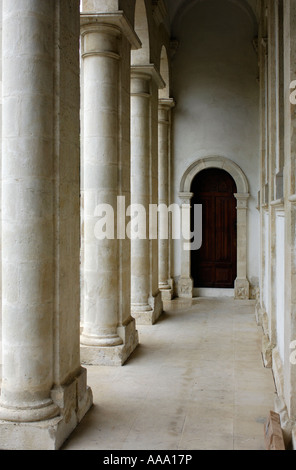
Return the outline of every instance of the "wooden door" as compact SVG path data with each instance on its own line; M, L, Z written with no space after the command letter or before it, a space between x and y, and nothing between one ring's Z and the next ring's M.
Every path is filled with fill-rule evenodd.
M208 169L200 172L193 181L191 190L194 194L192 201L192 208L191 219L194 224L194 217L193 208L194 204L202 204L203 214L202 247L199 250L191 251L191 271L194 282L194 287L200 287L233 288L237 273L237 232L236 223L237 217L235 193L236 193L236 186L234 180L226 171L219 169Z

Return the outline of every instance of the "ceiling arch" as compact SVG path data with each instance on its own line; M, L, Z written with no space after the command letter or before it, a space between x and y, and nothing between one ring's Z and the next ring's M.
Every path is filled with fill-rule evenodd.
M173 2L170 0L166 0L166 5L169 13L171 28L171 32L174 33L178 29L178 25L182 20L182 18L190 12L190 11L197 3L206 1L210 2L212 0L174 0ZM243 10L248 17L249 17L253 24L255 32L258 30L258 25L260 10L260 0L225 0L223 1L236 4L239 8Z

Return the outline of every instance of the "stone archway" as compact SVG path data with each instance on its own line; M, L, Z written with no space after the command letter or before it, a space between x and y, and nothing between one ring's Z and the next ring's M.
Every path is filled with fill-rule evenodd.
M249 188L247 178L239 166L231 160L227 158L218 156L210 156L196 161L188 167L181 180L179 196L183 209L187 207L189 209L181 211L188 220L184 221L186 225L190 226L190 202L193 195L191 191L191 185L194 178L200 171L210 168L219 168L228 172L233 178L237 187L237 192L235 196L237 200L237 277L235 281L235 286L234 293L236 299L249 299L249 282L247 278L247 214L249 194ZM179 297L193 297L193 282L191 276L191 262L190 251L186 250L182 245L181 256L181 275L178 285L178 293Z

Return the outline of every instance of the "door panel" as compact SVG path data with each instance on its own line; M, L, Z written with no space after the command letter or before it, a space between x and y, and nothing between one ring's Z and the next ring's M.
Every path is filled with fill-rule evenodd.
M192 275L195 287L219 287L230 288L234 286L234 281L236 277L236 261L237 257L236 230L236 200L234 196L236 189L235 183L231 176L223 170L217 169L210 169L201 171L194 180L191 191L195 194L192 201L192 215L194 204L202 204L203 214L203 236L201 250L191 251L191 263Z

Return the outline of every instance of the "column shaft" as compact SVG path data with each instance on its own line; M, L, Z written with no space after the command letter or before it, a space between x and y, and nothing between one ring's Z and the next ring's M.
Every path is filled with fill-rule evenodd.
M181 234L182 241L181 242L181 274L180 278L178 282L178 296L181 298L193 298L193 280L191 276L191 251L187 249L189 241L184 238L183 228L190 228L191 206L191 200L194 194L190 192L183 192L178 194L181 201L181 223L182 227Z
M238 194L238 192L235 196L237 200L237 278L235 281L235 298L243 300L249 299L249 282L247 278L247 210L248 204L249 194Z
M158 141L159 143L158 148L159 162L158 160L159 176L159 205L165 205L168 209L170 200L169 195L169 185L170 175L169 170L170 148L170 129L171 121L170 117L173 101L164 99L159 101L159 108ZM172 280L170 277L169 246L171 235L171 220L168 212L168 217L160 217L159 224L159 287L161 291L163 300L172 298Z
M118 43L119 30L113 26L102 25L95 28L85 28L83 32L84 47L83 51L84 69L84 142L83 146L84 154L83 164L84 184L84 233L85 237L84 248L84 286L85 290L84 305L84 326L82 338L82 344L109 346L121 344L122 340L117 334L118 318L118 301L117 294L119 289L117 260L119 255L118 242L114 233L109 235L114 238L98 239L96 232L96 224L99 220L95 216L97 206L101 204L109 204L114 212L114 217L110 221L113 225L116 217L118 186L117 166L119 157L117 139L119 130L118 121L119 64Z
M149 228L151 223L150 210L153 205L157 207L158 203L158 103L157 95L159 87L163 86L163 82L153 66L132 66L131 95L131 202L134 209L139 204L142 215L141 233L132 237L131 250L131 310L138 323L150 324L155 322L162 312L162 302L158 284L158 247L157 234L152 236ZM142 229L146 224L146 230Z
M83 195L83 258L82 267L83 289L83 329L81 337L82 362L91 364L122 365L138 343L138 338L134 320L131 316L130 307L130 240L125 234L126 222L125 208L129 207L130 199L130 53L131 45L126 37L133 37L133 32L125 21L122 13L112 15L81 14L83 75L82 83L83 111L83 149L82 153Z
M133 239L131 245L131 264L132 268L131 277L131 298L132 314L143 313L153 311L149 303L150 287L150 255L149 222L150 184L150 85L151 76L147 75L142 77L132 77L131 112L131 127L132 131L131 148L131 201L132 205L137 204L141 205L143 209L143 218L146 228L143 238Z
M3 287L2 305L3 323L3 362L0 417L12 419L13 414L15 421L31 421L48 418L58 413L57 407L53 405L50 395L53 379L53 320L54 298L54 227L53 223L54 207L54 174L53 145L54 138L53 119L54 115L52 74L54 63L53 29L54 25L54 1L28 1L12 2L3 0L3 122L2 193L3 216L2 221L2 265ZM39 40L34 42L34 34Z

